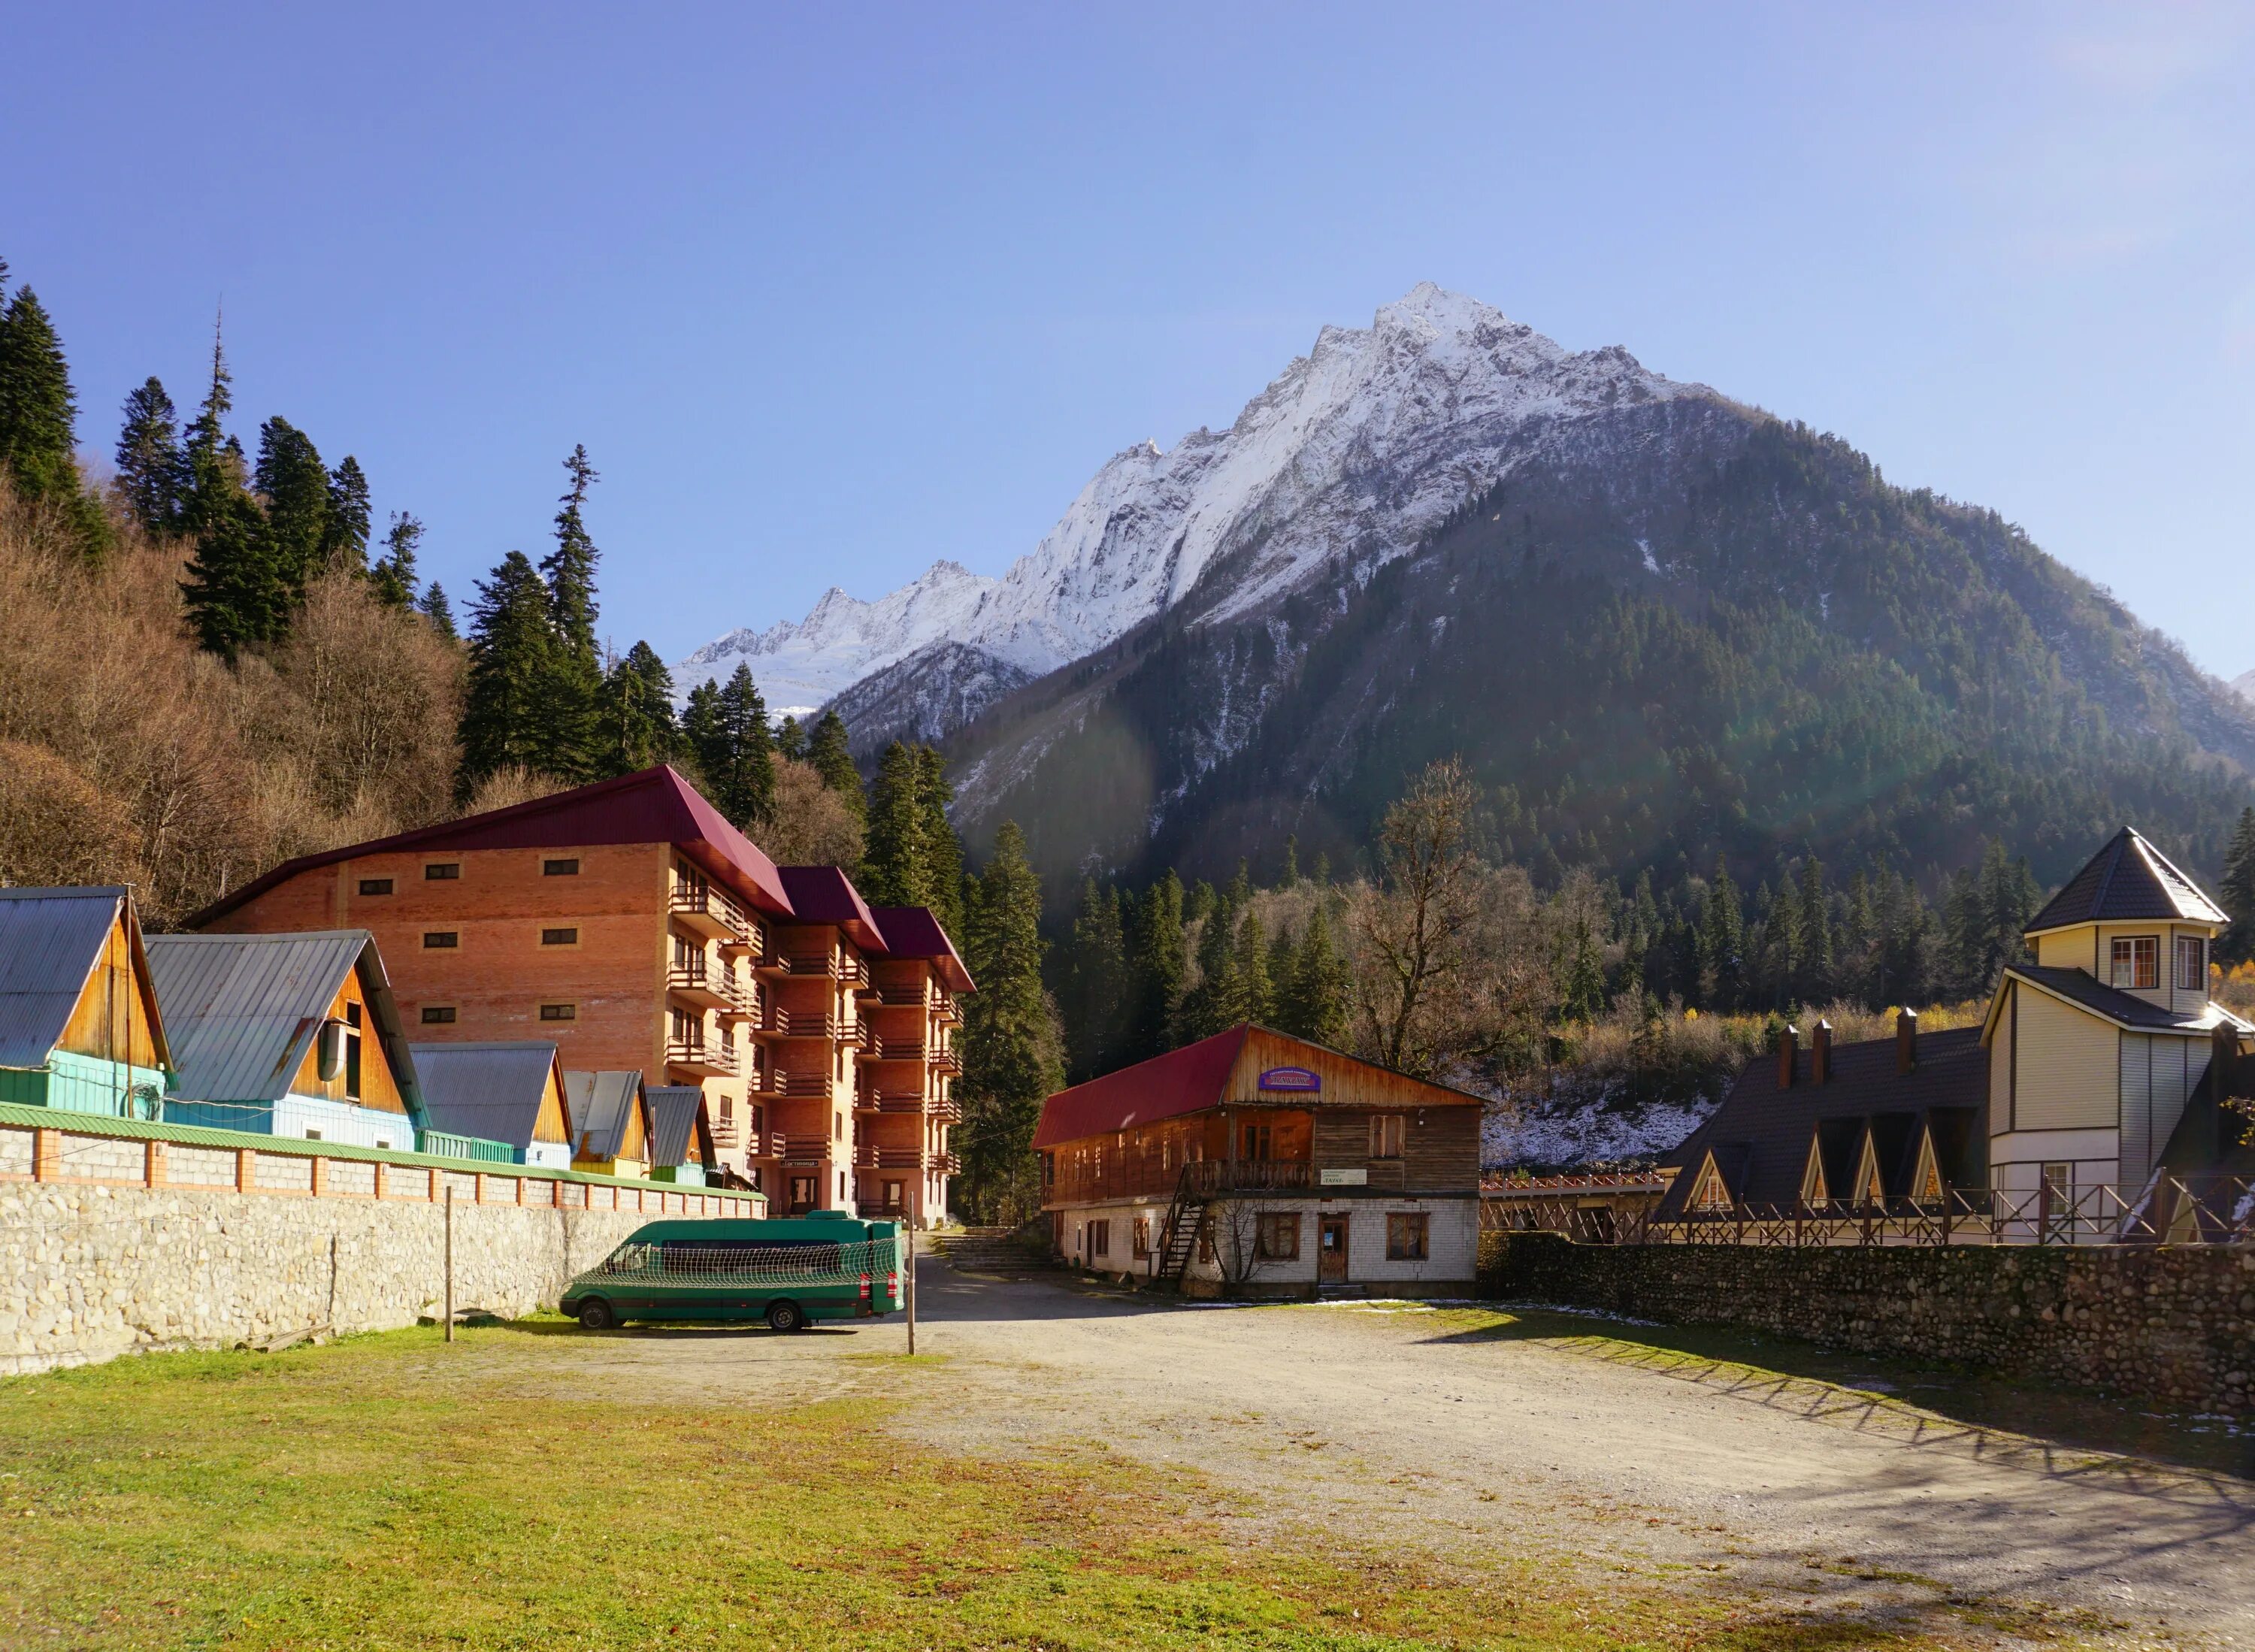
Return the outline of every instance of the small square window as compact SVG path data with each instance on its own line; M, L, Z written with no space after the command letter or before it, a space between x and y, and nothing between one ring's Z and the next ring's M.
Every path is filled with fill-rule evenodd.
M1387 1214L1387 1259L1396 1261L1424 1261L1429 1259L1429 1216L1423 1213Z
M1296 1213L1265 1213L1260 1216L1257 1240L1259 1256L1269 1260L1296 1260L1300 1255L1301 1219Z
M542 929L540 944L544 946L576 946L579 942L579 930L575 927L553 927Z
M460 875L460 862L427 863L424 868L424 876L426 881L459 881Z
M2111 946L2111 984L2117 988L2130 990L2153 990L2159 988L2158 936L2115 938Z
M457 1010L455 1006L433 1004L423 1006L420 1011L421 1024L430 1025L453 1024L457 1020Z
M358 882L358 894L363 896L389 896L394 893L394 879L388 878L364 878Z
M427 950L459 949L459 931L425 931L423 935L423 947Z
M1373 1159L1397 1159L1403 1156L1405 1133L1405 1119L1401 1114L1373 1114L1370 1120L1370 1156Z
M542 869L544 876L575 876L580 874L580 863L578 858L544 859Z
M544 1022L569 1022L576 1020L576 1003L544 1003L539 1006L539 1019Z

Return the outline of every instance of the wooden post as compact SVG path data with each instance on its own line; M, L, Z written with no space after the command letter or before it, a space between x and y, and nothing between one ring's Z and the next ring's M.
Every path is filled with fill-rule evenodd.
M450 1182L446 1190L444 1227L445 1234L444 1339L450 1344L454 1339L453 1241L453 1216L454 1191Z
M915 1232L912 1218L903 1223L905 1233L905 1278L904 1284L907 1316L907 1351L912 1358L916 1353L917 1300L915 1266Z

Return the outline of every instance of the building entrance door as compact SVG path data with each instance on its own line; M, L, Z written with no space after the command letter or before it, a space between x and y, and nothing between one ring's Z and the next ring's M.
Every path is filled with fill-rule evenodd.
M1348 1279L1348 1243L1349 1222L1346 1215L1324 1215L1319 1221L1318 1283L1345 1283Z

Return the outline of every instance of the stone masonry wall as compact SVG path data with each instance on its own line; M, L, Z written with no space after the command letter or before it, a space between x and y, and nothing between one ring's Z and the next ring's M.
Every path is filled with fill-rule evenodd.
M1583 1245L1548 1233L1484 1233L1480 1276L1484 1293L1502 1298L1593 1308L1666 1321L1734 1325L1862 1352L1936 1360L2046 1382L2080 1386L2190 1410L2244 1416L2255 1407L2255 1249L2225 1247L1982 1247L1767 1249L1732 1246Z
M27 1373L165 1348L230 1346L327 1323L339 1332L400 1327L441 1311L446 1209L426 1201L287 1198L261 1193L0 1182L0 1374ZM458 1204L454 1211L455 1305L514 1316L557 1302L563 1285L651 1218L641 1212Z

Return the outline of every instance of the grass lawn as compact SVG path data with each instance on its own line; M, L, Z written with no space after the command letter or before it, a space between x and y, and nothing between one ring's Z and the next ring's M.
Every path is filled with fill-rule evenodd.
M65 1647L694 1647L1112 1648L1123 1647L1720 1648L1759 1652L1985 1644L1978 1613L1899 1630L1814 1613L1719 1584L1674 1584L1648 1569L1599 1585L1532 1554L1458 1560L1342 1552L1338 1536L1229 1536L1194 1480L1157 1474L1094 1447L1029 1462L972 1460L903 1443L882 1429L888 1398L765 1409L637 1402L630 1376L607 1368L584 1339L552 1349L577 1364L563 1393L526 1327L471 1331L450 1348L425 1329L275 1355L173 1353L0 1383L0 1643ZM917 1375L907 1361L880 1357L886 1389L910 1393Z

